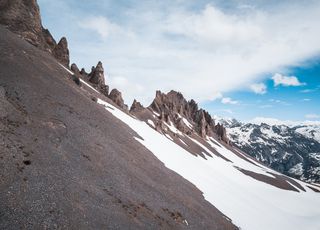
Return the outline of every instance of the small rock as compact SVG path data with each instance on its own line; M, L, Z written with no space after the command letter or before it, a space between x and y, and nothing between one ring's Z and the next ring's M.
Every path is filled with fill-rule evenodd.
M117 105L121 108L125 110L128 110L128 107L125 103L124 105L124 100L123 100L121 92L116 89L113 89L110 93L109 98Z

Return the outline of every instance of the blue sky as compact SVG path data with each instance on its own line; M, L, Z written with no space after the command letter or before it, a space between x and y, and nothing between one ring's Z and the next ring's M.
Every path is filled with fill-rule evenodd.
M213 114L218 114L223 117L234 117L241 120L247 121L257 117L261 117L274 118L282 120L291 120L295 121L310 120L320 120L319 116L320 112L319 102L320 96L320 63L312 60L309 66L290 68L290 76L297 76L301 85L297 86L280 85L275 86L272 74L267 75L263 81L261 81L266 87L266 92L262 94L254 94L251 90L242 89L236 90L223 95L231 99L231 103L222 103L221 100L216 100L212 102L206 101L201 104Z
M251 120L257 117L269 117L284 120L320 120L320 110L317 104L320 97L320 38L320 1L262 1L236 0L224 1L220 0L210 1L206 0L194 1L190 0L162 1L104 0L88 1L38 0L40 7L44 26L50 29L56 40L64 35L68 38L71 56L71 61L88 70L100 60L103 62L106 72L106 83L122 91L126 103L130 104L135 97L147 106L151 101L157 89L164 91L173 89L181 92L189 99L193 98L213 114L245 120Z

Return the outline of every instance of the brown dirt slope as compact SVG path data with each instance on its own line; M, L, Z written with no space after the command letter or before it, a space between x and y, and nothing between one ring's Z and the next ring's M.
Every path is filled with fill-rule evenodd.
M156 157L134 139L135 133L124 124L107 112L88 97L84 90L74 83L65 71L49 53L41 51L7 30L0 25L0 202L0 229L186 229L237 229L225 216L203 198L202 194L197 188L180 176L166 168Z

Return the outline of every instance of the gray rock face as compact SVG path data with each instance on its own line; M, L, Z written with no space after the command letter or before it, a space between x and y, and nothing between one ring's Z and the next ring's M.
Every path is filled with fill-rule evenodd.
M124 100L123 100L121 92L116 89L113 89L110 93L109 98L117 105L121 108L126 111L128 110L128 107L125 103L124 105Z
M41 21L40 12L39 7L36 0L0 0L0 24L4 25L11 31L19 35L27 41L33 45L43 50L53 53L54 57L64 65L67 66L69 65L69 54L65 37L60 41L58 45L48 30L43 28Z
M307 127L296 126L276 125L260 124L262 125L252 124L243 124L236 121L227 123L226 121L228 136L232 143L240 149L270 167L282 173L295 178L309 182L320 182L320 144L317 139L301 132L302 128L307 129Z
M53 39L48 39L53 41L50 45L45 41L44 30L41 23L40 12L39 8L35 0L26 1L16 0L2 0L0 3L1 14L0 15L0 23L4 25L13 32L18 34L30 43L34 45L43 49L47 49L51 50L54 47L52 43L55 43ZM46 37L53 38L47 29L45 32Z
M167 94L161 93L160 91L156 91L156 96L149 108L159 114L159 118L162 122L171 123L179 130L184 133L189 134L195 131L203 138L207 136L211 136L216 135L222 140L228 144L228 139L226 135L226 131L223 125L216 126L214 121L208 112L202 109L199 109L197 103L193 100L187 101L181 93L175 91L171 91ZM161 130L162 126L160 123L156 125L158 129Z
M135 114L140 112L144 110L145 110L145 109L140 102L138 102L135 98L130 108L130 111L128 112Z
M103 67L102 62L99 61L96 67L92 67L91 73L88 76L88 81L96 86L97 89L106 96L108 96L109 92L109 88L105 83L104 73L104 69Z
M71 66L71 71L78 75L79 73L80 75L80 71L78 67L74 62Z
M105 84L104 73L104 69L102 63L99 61L96 67L92 67L92 70L90 74L89 75L90 79L89 80L91 83L99 85L103 85Z
M229 142L229 140L227 136L227 132L225 127L222 125L220 125L219 123L215 126L216 132L217 134L220 139L227 143Z
M64 36L55 47L53 50L53 54L56 59L62 64L67 67L69 66L69 53L67 40Z

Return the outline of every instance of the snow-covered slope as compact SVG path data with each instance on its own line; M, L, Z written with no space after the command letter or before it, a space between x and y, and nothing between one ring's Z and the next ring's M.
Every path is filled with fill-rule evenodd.
M206 157L195 156L188 151L177 144L173 140L168 134L163 134L158 132L150 125L135 118L128 114L123 112L114 106L98 98L98 103L105 107L106 110L125 123L140 136L134 138L147 148L170 169L176 172L191 182L202 191L206 199L226 215L230 217L234 223L242 229L249 230L270 230L285 229L298 230L302 229L309 230L320 229L320 193L314 192L320 189L317 185L312 185L286 177L256 162L248 156L221 143L211 137L202 142L194 137L179 133L174 134L181 140L189 140L200 148L199 153L206 153Z
M294 127L296 132L297 132L307 137L315 140L319 142L320 144L320 125L314 125L310 124L312 125L298 125Z
M270 124L262 123L258 124L248 123L241 123L235 120L227 120L219 119L227 128L227 133L229 138L235 146L236 146L253 157L276 170L287 175L309 182L320 182L320 144L319 140L320 134L320 125L313 123L296 124L292 123L286 125L282 124Z

